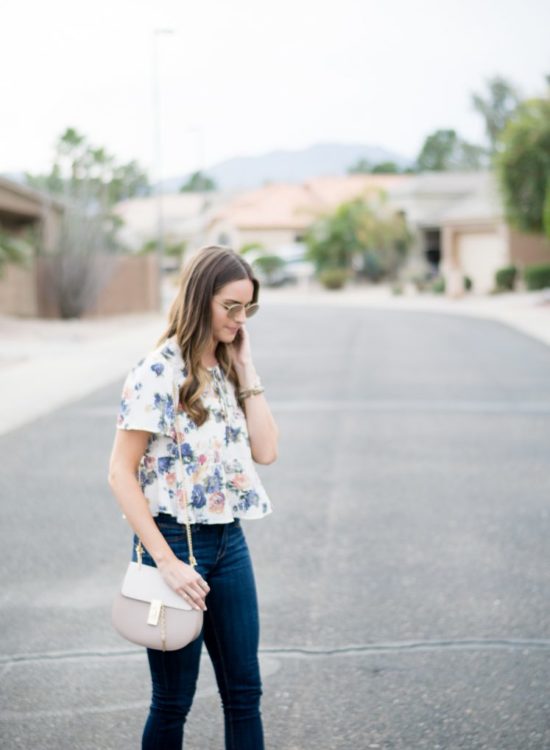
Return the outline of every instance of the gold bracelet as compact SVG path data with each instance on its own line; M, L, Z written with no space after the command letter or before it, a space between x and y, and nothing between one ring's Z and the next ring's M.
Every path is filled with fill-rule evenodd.
M239 396L246 396L249 392L252 396L252 394L257 393L261 393L264 389L263 385L253 385L252 388L245 388L241 391L239 391Z
M250 389L244 390L239 393L239 395L241 399L245 399L253 395L256 395L263 392L265 389L261 386L257 387L255 387Z
M239 392L239 396L241 396L244 394L257 388L261 388L262 386L261 381L259 377L257 377L256 382L250 387L245 389L241 389Z

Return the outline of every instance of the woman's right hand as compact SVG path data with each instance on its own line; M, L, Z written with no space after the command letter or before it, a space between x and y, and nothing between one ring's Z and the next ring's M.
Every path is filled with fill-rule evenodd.
M205 611L207 609L204 601L207 594L210 590L209 586L199 573L190 565L185 563L175 556L157 565L159 570L167 584L197 610Z

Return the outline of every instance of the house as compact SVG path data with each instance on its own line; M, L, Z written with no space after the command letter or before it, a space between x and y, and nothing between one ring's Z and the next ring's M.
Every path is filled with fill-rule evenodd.
M206 192L189 192L170 194L165 194L129 199L119 202L114 208L114 213L124 222L118 233L119 240L132 252L138 252L148 243L156 241L161 230L165 244L185 242L190 245L197 246L205 243L205 229L213 214L235 195L235 191L208 191Z
M446 282L446 295L459 296L465 292L465 276L471 280L473 293L487 294L495 287L495 272L502 267L514 264L521 268L528 264L550 262L550 243L542 237L514 231L506 223L496 177L492 171L473 172L428 172L416 175L410 180L391 188L389 196L392 204L403 212L415 238L403 274L428 272L432 277L441 274Z
M461 296L464 292L464 280L467 276L472 284L472 292L479 294L488 294L495 288L495 274L497 270L514 264L520 271L530 264L550 263L550 242L541 235L529 234L512 229L505 221L502 200L494 174L488 172L479 174L480 182L472 193L446 210L441 217L442 247L442 258L441 271L446 280L448 296Z
M276 253L279 246L290 246L302 242L305 232L320 215L334 210L339 204L381 188L387 190L411 178L407 175L350 175L346 176L328 176L313 178L301 183L271 183L257 189L240 194L213 214L206 228L206 241L210 244L229 245L237 249L249 243L258 243L267 251Z
M0 228L2 232L14 238L30 236L34 247L46 254L52 251L58 238L63 210L62 203L48 195L35 190L7 178L0 177ZM0 282L0 313L15 313L23 315L37 315L39 308L39 271L33 257L29 257L25 266L9 263L5 265Z

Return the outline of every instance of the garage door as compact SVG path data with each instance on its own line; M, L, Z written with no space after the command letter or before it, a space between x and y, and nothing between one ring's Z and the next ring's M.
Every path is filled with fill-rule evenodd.
M458 248L460 263L464 275L469 276L473 283L473 292L478 293L489 293L494 287L494 276L496 270L508 264L508 255L505 239L494 233L465 233L458 236Z

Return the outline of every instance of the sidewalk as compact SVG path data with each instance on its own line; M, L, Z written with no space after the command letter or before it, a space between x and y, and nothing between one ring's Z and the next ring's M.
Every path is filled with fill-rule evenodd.
M13 430L68 403L79 399L99 388L124 376L125 372L156 343L162 332L166 319L164 315L154 314L120 315L99 319L61 320L23 319L0 315L0 435Z
M120 315L86 320L54 320L28 319L0 316L0 435L10 431L123 377L130 367L155 345L166 323L166 313ZM539 292L502 294L488 297L467 296L459 300L452 300L436 295L393 295L388 286L371 288L351 288L344 291L327 291L317 287L309 289L300 288L260 289L260 303L267 306L284 304L354 306L465 315L498 320L550 346L550 289Z

